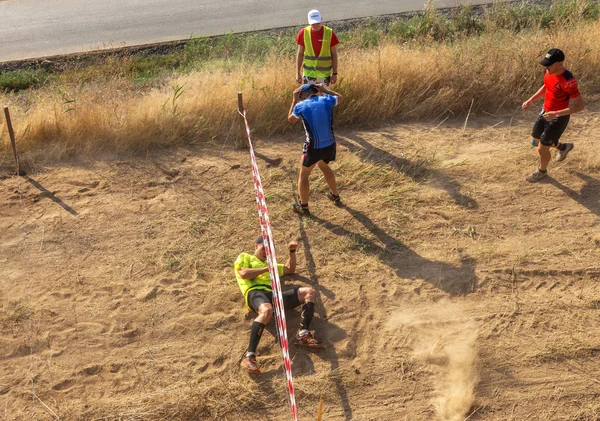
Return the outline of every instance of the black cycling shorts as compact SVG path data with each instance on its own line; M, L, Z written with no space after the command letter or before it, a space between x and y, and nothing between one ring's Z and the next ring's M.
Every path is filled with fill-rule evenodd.
M252 290L248 292L248 304L254 311L258 313L258 309L262 304L267 303L272 303L273 293L269 290ZM293 289L287 290L282 292L284 307L286 309L290 309L298 307L301 304L298 298L299 287L294 287Z
M535 123L531 134L533 138L540 139L540 144L547 146L556 146L559 142L561 136L569 123L570 115L562 116L552 121L546 121L541 114Z
M302 164L305 167L310 167L322 160L327 164L330 162L335 160L336 156L336 143L333 144L324 148L316 149L309 149L305 152L304 152Z

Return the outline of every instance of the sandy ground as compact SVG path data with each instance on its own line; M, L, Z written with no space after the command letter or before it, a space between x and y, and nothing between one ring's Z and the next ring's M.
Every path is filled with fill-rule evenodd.
M334 164L344 205L338 209L327 202L323 178L315 172L311 189L312 217L302 219L290 213L302 137L300 130L284 140L255 139L280 261L285 259L285 242L297 237L300 241L298 273L285 280L285 285L311 285L318 291L317 314L312 327L328 346L324 351L291 350L300 420L315 420L320 396L324 399L323 420L600 420L600 146L595 138L600 120L593 111L574 116L565 137L577 145L565 162L550 164L551 179L532 185L523 180L535 167L536 154L527 141L533 114L518 123L509 116L472 117L464 130L461 123L400 124L375 130L339 131L338 161ZM245 310L231 264L241 251L251 251L258 226L248 153L221 143L153 152L146 156L79 161L38 167L25 178L10 177L5 163L0 189L0 415L7 420L177 419L182 420L291 420L278 345L272 334L264 334L258 350L263 374L251 378L237 366L246 347L252 316ZM288 336L295 334L299 312L289 311Z

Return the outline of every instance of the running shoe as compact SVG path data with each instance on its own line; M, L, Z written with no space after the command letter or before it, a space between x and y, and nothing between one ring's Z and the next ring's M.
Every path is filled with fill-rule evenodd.
M307 207L303 207L302 205L294 203L293 205L292 203L292 210L296 213L303 216L309 216L310 214L309 208Z
M250 372L259 373L260 373L260 369L256 361L256 356L254 355L250 355L244 357L241 363L241 367L244 368Z
M341 200L339 195L335 195L331 192L329 191L327 194L328 199L331 201L332 201L335 206L340 206L341 204Z
M572 143L566 143L565 145L565 149L563 150L557 150L555 157L555 161L558 162L563 161L567 156L570 151L574 148L574 144Z
M526 178L527 181L533 183L538 181L543 178L547 176L547 171L545 171L543 172L538 169L527 177Z
M294 344L297 346L301 346L311 348L324 348L324 344L313 336L312 332L309 332L303 336L297 335L296 336Z

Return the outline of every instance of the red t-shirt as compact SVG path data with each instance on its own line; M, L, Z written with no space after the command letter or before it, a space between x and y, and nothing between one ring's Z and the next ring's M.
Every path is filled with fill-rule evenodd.
M315 31L311 30L311 38L314 51L316 56L318 57L321 51L322 44L324 35L324 27L323 25L320 31ZM296 43L301 46L305 47L304 42L304 27L299 32L296 38ZM332 47L338 44L339 42L335 33L332 30L332 34L331 45Z
M549 74L546 70L544 78L544 84L546 89L545 93L544 106L543 105L545 111L557 111L568 108L570 99L578 97L580 93L578 89L578 84L573 75L567 70L562 75Z

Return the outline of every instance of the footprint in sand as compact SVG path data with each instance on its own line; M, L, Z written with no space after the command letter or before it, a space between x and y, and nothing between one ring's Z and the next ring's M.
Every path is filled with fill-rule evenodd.
M66 379L52 386L52 389L57 390L64 390L70 388L76 382L72 379Z
M100 365L92 365L83 369L80 373L81 374L89 376L95 375L101 372L104 366Z

